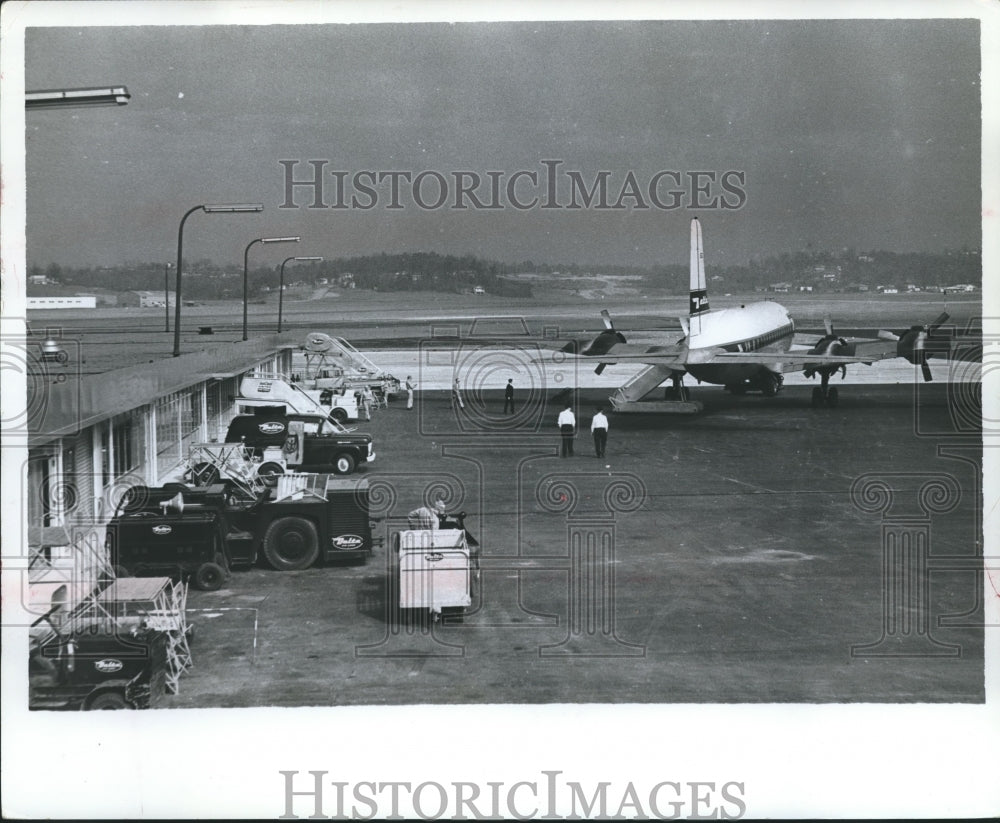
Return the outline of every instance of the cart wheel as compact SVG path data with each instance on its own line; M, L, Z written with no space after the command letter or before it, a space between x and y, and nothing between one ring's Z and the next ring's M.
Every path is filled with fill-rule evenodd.
M195 465L191 472L193 484L197 487L212 485L218 482L219 478L219 472L217 468L211 464L203 462Z
M331 412L330 417L339 424L344 424L349 420L347 412L343 408L337 407Z
M200 565L196 570L194 576L194 582L196 587L205 591L214 591L220 589L225 579L226 574L224 568L213 562L207 562Z
M131 577L134 576L132 571L128 567L124 565L115 565L113 568L115 578Z
M131 708L123 695L118 692L111 691L101 693L91 700L86 707L87 710L118 710Z
M277 478L284 473L284 468L277 462L270 461L260 465L257 471L257 475L267 487L275 487L278 481Z

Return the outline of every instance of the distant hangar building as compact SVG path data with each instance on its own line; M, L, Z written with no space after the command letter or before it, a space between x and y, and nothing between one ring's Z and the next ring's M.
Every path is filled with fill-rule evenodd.
M165 296L163 292L156 291L136 290L131 290L118 293L117 298L117 305L121 307L137 307L141 308L152 307L163 307ZM166 296L169 306L175 305L175 295L169 292Z

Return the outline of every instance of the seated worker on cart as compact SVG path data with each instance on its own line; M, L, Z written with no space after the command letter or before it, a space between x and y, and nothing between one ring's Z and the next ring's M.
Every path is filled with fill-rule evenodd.
M423 529L436 530L441 528L441 519L445 517L446 507L443 500L438 499L434 502L433 507L423 506L410 512L407 517L408 523L410 529Z
M468 530L465 526L466 512L459 512L449 516L446 505L442 499L437 498L431 507L423 506L410 512L407 517L409 529L427 529L431 530L450 529L463 531L468 545L472 554L478 556L478 541Z

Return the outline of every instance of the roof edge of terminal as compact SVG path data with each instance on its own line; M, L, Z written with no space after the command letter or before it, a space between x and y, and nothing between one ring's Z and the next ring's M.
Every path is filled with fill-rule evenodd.
M173 358L164 359L61 382L35 381L34 392L29 387L28 412L29 446L39 445L61 437L74 436L84 429L110 417L153 402L162 397L212 379L222 379L251 369L263 360L281 351L299 347L287 334L272 334L244 342L224 343Z

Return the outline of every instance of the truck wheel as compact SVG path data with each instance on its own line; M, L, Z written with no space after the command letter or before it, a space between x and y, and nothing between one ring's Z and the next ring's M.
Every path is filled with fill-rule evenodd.
M291 516L277 519L268 526L263 542L265 556L273 568L280 571L293 571L307 568L315 562L319 553L319 540L316 526L310 521L304 518Z
M284 468L277 462L270 461L262 464L258 467L257 474L267 487L273 487L277 485L277 480L278 476L284 474Z
M196 587L205 591L214 591L220 589L226 577L225 569L213 562L207 562L200 565L196 570L194 576L194 582Z
M344 475L352 473L355 467L355 460L352 455L345 453L341 453L335 458L334 465L335 473Z
M192 469L191 474L193 484L197 487L201 487L211 485L218 482L219 476L219 472L217 468L209 463L198 463Z
M130 577L134 576L132 571L128 567L124 565L115 565L113 568L115 578Z
M343 424L347 422L349 418L347 412L343 408L337 407L331 412L330 417L339 424Z
M91 700L86 707L87 710L114 710L129 709L130 707L122 694L117 692L110 691L101 693Z

